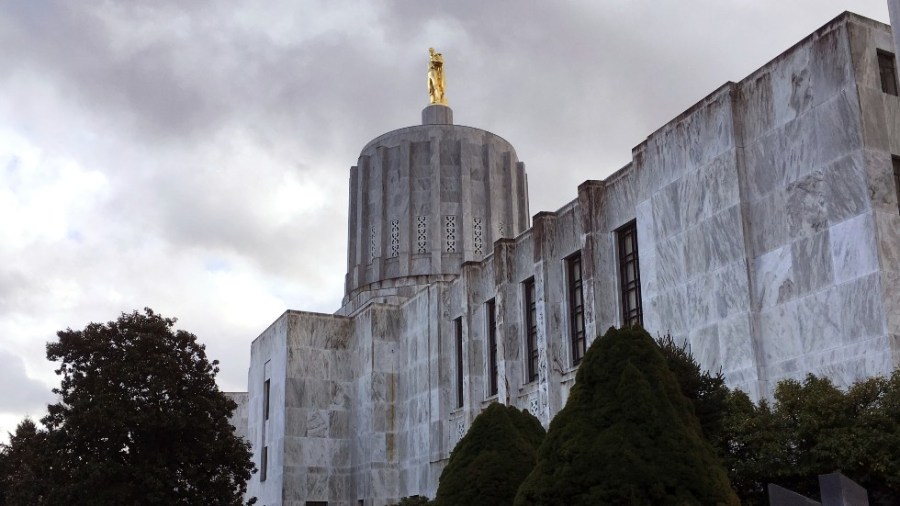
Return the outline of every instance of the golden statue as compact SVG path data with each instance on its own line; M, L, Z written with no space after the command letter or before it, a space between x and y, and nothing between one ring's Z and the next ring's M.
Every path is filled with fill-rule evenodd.
M430 104L434 104L447 105L447 101L445 97L444 64L442 53L437 53L434 48L429 48L430 60L428 74L428 91L430 100Z

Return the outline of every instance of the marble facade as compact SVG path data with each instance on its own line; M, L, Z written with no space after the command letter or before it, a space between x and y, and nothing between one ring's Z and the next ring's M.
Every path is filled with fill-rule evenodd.
M891 158L900 155L900 98L882 92L876 51L899 53L900 37L883 24L846 12L738 83L729 82L656 131L632 151L632 162L602 181L587 181L578 187L576 198L556 211L529 216L525 168L507 141L484 130L452 125L452 112L432 105L423 113L423 124L386 133L366 145L351 172L348 259L344 304L333 316L288 310L253 342L247 394L234 397L242 405L234 422L253 446L257 467L266 448L266 480L255 474L247 491L263 505L384 505L414 494L432 496L451 450L483 407L495 400L529 410L546 425L563 406L574 381L566 259L580 252L587 342L623 320L616 230L634 221L637 230L643 324L652 334L669 334L687 343L705 368L722 370L729 384L757 398L769 396L777 381L813 373L828 376L843 386L863 377L889 373L900 364L900 217ZM537 332L537 380L530 380L525 346L526 316L523 282L534 282ZM494 301L497 390L492 394L487 301ZM900 16L900 0L891 0L892 15ZM458 353L462 364L462 391L458 390Z

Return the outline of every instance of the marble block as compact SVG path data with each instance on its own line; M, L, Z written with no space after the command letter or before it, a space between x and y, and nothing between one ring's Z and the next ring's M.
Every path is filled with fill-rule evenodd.
M453 124L453 113L451 108L447 106L438 104L432 104L423 109L422 114L422 125L449 125Z

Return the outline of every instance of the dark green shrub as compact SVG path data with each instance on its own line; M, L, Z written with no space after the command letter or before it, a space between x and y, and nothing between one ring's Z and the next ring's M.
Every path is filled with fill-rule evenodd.
M700 427L689 400L683 396L658 347L642 328L612 329L595 341L584 357L566 405L556 416L540 449L537 465L520 488L515 505L562 506L608 504L656 505L663 504L739 504L724 469L710 445L702 436Z
M451 454L448 464L442 473L434 503L438 506L511 505L519 486L534 466L537 450L546 432L536 418L525 411L521 411L513 407L494 403L477 416L468 432L458 443Z
M402 498L399 502L389 506L433 506L434 503L424 496L416 495Z

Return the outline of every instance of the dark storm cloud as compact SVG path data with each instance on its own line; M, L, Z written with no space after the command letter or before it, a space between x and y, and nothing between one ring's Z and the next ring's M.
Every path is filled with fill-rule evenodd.
M57 85L57 92L68 101L79 104L90 114L100 114L122 127L128 126L156 136L193 137L208 125L216 124L224 105L218 96L204 93L196 78L207 66L195 58L197 54L186 50L186 41L161 37L141 44L126 45L120 37L128 26L111 26L109 18L104 16L112 5L93 2L33 2L28 0L8 2L3 9L3 47L15 47L16 52L6 54L8 75L18 72L32 72ZM135 28L139 30L139 19L135 19Z

